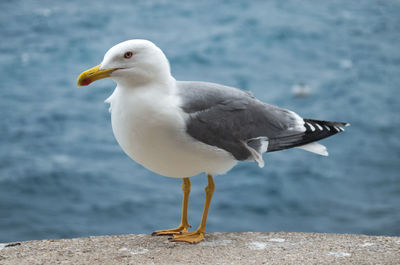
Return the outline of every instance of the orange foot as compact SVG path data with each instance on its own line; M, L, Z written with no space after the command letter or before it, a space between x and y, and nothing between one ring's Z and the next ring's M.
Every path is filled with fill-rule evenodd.
M185 242L189 243L194 244L201 242L203 239L204 241L204 234L206 233L199 231L195 231L193 232L189 232L178 234L174 234L172 238L169 239L170 242Z
M162 230L158 230L152 233L153 236L164 236L168 235L169 236L182 234L187 232L189 227L191 227L190 225L184 226L185 225L180 225L179 227L172 229Z

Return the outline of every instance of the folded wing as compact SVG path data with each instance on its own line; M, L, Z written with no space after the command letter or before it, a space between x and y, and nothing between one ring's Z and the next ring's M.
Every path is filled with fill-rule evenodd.
M178 92L182 100L181 107L188 117L186 130L188 134L199 141L209 145L216 146L229 152L238 160L245 160L252 159L263 165L260 159L263 152L271 152L295 147L299 147L309 151L325 155L322 149L317 144L307 145L319 140L343 131L341 127L348 124L340 122L333 122L304 119L292 111L264 103L253 97L250 93L234 88L206 82L178 82Z

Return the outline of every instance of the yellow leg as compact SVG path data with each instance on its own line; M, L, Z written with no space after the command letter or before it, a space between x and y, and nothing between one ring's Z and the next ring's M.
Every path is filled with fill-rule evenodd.
M188 228L192 227L189 225L187 216L188 210L188 203L191 183L189 178L183 178L182 181L183 200L182 205L182 211L181 222L179 226L177 228L164 230L159 230L152 233L152 235L158 235L156 236L166 235L170 235L179 234L183 232L187 232Z
M206 188L205 189L206 194L206 198L202 217L200 225L196 231L192 232L187 232L179 234L175 234L170 240L170 241L175 242L180 242L197 243L203 240L206 228L206 225L209 208L215 187L215 185L213 179L211 175L208 175L208 184Z

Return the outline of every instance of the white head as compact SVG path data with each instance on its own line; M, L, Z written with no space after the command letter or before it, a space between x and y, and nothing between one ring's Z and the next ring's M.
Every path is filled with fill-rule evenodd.
M78 86L83 86L88 85L92 82L100 79L109 77L122 86L135 86L151 82L162 82L171 79L169 62L163 52L155 44L146 40L137 39L133 40L129 40L116 45L107 51L101 64L82 73L78 78Z

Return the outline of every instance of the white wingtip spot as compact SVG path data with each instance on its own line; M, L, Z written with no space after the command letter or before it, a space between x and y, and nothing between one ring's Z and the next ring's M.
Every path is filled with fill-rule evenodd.
M311 124L312 123L306 122L309 127L310 125L311 131L315 131L315 127Z
M329 132L331 130L329 126L325 125L324 126Z
M339 127L335 126L334 127L337 132L341 132L340 131Z
M317 122L316 125L318 128L318 129L322 131L323 129L322 125L321 127Z

